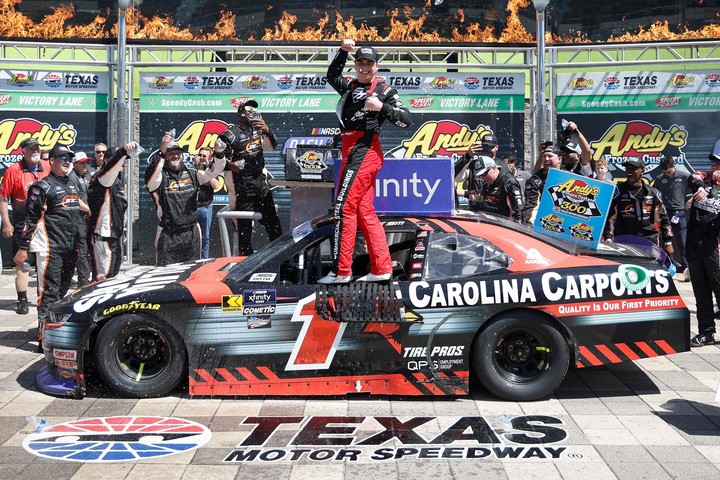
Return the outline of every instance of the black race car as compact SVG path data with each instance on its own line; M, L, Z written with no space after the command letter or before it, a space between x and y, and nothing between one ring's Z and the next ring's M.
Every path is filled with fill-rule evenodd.
M86 355L91 355L104 382L119 395L137 397L162 396L187 381L189 395L317 396L362 393L389 395L467 395L471 373L489 391L504 399L523 401L545 398L559 386L570 366L580 368L689 351L689 313L667 270L638 248L619 244L602 245L598 251L546 237L519 225L484 215L441 218L399 216L382 218L395 268L393 281L385 285L359 282L338 286L321 286L316 282L330 270L333 224L327 217L306 222L247 258L222 258L156 268L148 267L76 291L51 307L52 319L44 326L43 346L47 363L37 375L37 388L50 394L84 397ZM368 254L359 238L353 267L356 277L368 273Z

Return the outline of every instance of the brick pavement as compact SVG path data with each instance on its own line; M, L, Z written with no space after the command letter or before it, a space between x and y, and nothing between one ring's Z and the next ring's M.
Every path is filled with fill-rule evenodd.
M14 313L15 296L11 271L5 270L0 278L0 477L4 480L45 478L62 479L175 479L272 478L291 479L380 478L391 479L424 478L453 479L606 479L720 479L720 403L715 399L720 379L720 346L708 346L678 355L642 360L632 363L570 372L558 392L546 401L523 403L499 401L479 391L469 398L452 400L358 399L190 399L181 391L162 399L140 400L117 398L97 384L90 384L88 397L82 400L55 398L34 391L34 376L42 361L32 340L35 326L34 307L30 315L20 316ZM524 458L502 458L495 453L479 459L415 458L372 460L368 454L354 461L310 460L306 454L298 461L258 461L225 464L221 462L244 440L254 426L240 423L247 416L347 416L367 418L355 432L368 434L378 429L371 418L393 416L404 420L422 415L435 418L417 431L430 439L463 416L482 416L502 439L502 413L513 419L537 414L557 418L568 437L551 446L564 449L557 459L549 458L548 451L525 450ZM52 425L86 418L125 415L178 417L205 425L213 432L209 442L196 450L160 458L118 463L82 463L49 459L29 454L21 444L34 430L24 417L30 415L45 419ZM298 429L292 425L280 428L265 446L287 448ZM689 283L678 284L689 308L694 314L694 301ZM392 441L380 447L403 447ZM431 449L425 456L436 455Z

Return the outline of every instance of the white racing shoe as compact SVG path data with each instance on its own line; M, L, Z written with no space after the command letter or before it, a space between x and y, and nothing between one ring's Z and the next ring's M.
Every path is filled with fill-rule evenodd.
M359 278L355 281L362 282L382 282L390 280L392 277L392 273L382 274L377 275L370 273L367 275Z
M353 277L349 276L338 276L335 272L331 272L327 275L319 279L317 283L324 284L343 284L350 283Z

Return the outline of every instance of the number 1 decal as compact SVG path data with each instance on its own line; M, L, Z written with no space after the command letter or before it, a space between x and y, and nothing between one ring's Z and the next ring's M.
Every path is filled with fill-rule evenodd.
M304 322L285 369L289 371L297 370L328 369L332 361L347 324L324 319L316 315L315 293L299 301L291 321L296 322Z

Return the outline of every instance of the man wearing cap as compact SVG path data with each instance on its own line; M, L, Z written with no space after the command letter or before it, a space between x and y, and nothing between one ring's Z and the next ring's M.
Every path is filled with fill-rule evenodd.
M617 184L617 195L613 197L603 234L603 240L612 241L616 236L627 235L641 236L660 246L667 254L672 255L674 250L672 243L673 237L667 212L661 198L661 194L654 188L643 183L644 161L640 158L634 157L627 160L622 164L626 172L626 181Z
M482 189L479 196L474 201L470 201L470 210L475 211L483 211L505 217L511 218L517 222L521 221L523 210L522 194L517 180L507 169L501 169L492 158L485 156L479 156L475 163L473 170L476 176L482 180Z
M22 232L24 228L27 196L28 189L31 184L47 176L50 172L50 166L47 160L41 160L41 144L34 138L26 138L19 145L22 151L23 158L9 167L5 172L0 185L0 215L2 219L2 231L5 238L13 237L13 256L17 253ZM29 272L23 269L16 269L15 287L17 295L16 314L29 314L29 306L27 298L27 293ZM11 203L13 214L13 220L11 223L9 218L8 199Z
M653 185L662 195L662 200L670 220L673 237L673 259L677 267L677 272L683 274L683 280L689 281L690 277L686 270L687 264L685 249L687 234L687 225L685 209L685 204L692 194L693 188L693 182L697 182L699 187L703 185L700 179L695 180L687 171L677 170L675 160L669 154L663 154L659 163L659 167L662 173L654 179Z
M282 230L265 169L264 151L273 151L277 146L277 138L257 110L258 104L255 100L249 99L239 106L237 114L238 121L218 137L228 145L228 152L223 152L228 158L225 175L229 204L231 211L242 211L259 212L261 216L260 223L265 229L270 241L280 237ZM238 254L242 256L250 255L253 251L251 240L252 234L252 219L233 219L238 235Z
M201 258L209 258L210 239L213 211L213 203L214 193L220 184L216 178L212 178L207 184L200 185L198 195L198 209L199 223L201 230L202 241ZM202 171L211 167L210 163L213 157L213 149L206 147L201 147L196 155L194 159L194 166L198 171Z
M554 145L547 143L543 145L541 157L542 161L542 169L530 177L525 184L524 199L524 209L522 218L522 222L528 224L533 224L544 188L548 173L550 168L560 168L562 151Z
M472 205L472 198L479 198L484 184L477 174L475 167L480 157L483 156L495 160L498 147L498 141L496 136L490 133L486 133L476 140L470 147L462 158L454 165L455 177L455 182L461 182L466 196ZM460 206L456 194L456 207ZM470 204L470 210L474 209Z
M356 47L353 39L345 39L327 71L327 81L341 96L336 111L341 124L342 157L333 213L335 224L333 251L333 270L318 282L326 284L351 282L352 276L352 258L358 226L362 232L367 243L370 259L370 273L357 281L389 281L392 276L392 263L383 227L380 223L374 208L374 189L375 177L382 167L384 158L379 138L379 128L386 119L404 129L412 124L409 110L402 103L396 90L381 82L378 76L378 55L374 48L367 46L358 48L355 55L356 79L350 80L344 76L343 72L349 53Z
M88 203L90 207L90 217L88 223L88 235L93 281L99 281L116 276L119 272L122 260L122 245L121 241L125 226L125 213L127 209L127 201L124 182L121 177L125 158L136 151L139 146L137 142L130 142L116 151L109 160L103 162L91 179L88 188Z
M90 211L88 205L88 187L91 176L88 167L91 160L84 152L76 152L72 170L68 174L70 181L74 183L78 189L80 200L80 218L78 224L78 256L76 264L77 272L77 284L78 288L82 288L89 283L92 276L90 253L88 239L88 219L90 215Z
M78 225L80 213L80 203L78 187L68 177L75 155L67 146L57 146L52 149L49 160L50 168L49 175L29 186L26 208L25 223L14 262L20 268L27 259L29 251L35 253L36 259L38 303L38 341L41 345L43 328L48 319L47 306L63 297L68 291L75 269L77 254Z
M576 174L591 178L596 178L595 169L595 162L592 158L592 152L589 143L585 137L574 122L570 121L561 134L560 148L563 152L562 159L564 164L573 165L572 172Z
M199 172L192 168L186 166L183 160L183 149L172 137L169 131L162 138L160 149L151 155L145 174L146 186L156 205L159 222L156 240L156 266L163 266L175 263L199 259L201 254L201 243L200 228L198 222L197 197L199 186L218 176L225 167L225 158L216 158L213 168Z
M712 170L709 182L699 186L697 181L693 183L691 189L692 195L686 203L687 211L687 239L685 251L694 295L696 300L696 313L698 324L698 334L691 339L690 346L697 347L715 344L714 296L715 302L720 302L720 255L718 241L720 233L720 139L709 156L712 163Z

